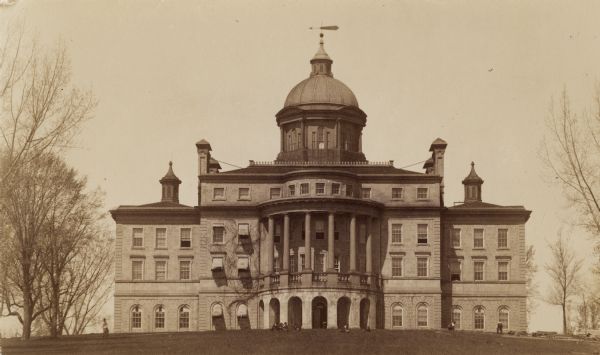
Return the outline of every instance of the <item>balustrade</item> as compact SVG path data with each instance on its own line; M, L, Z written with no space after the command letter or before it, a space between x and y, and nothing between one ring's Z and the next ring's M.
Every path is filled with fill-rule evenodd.
M325 273L318 272L314 272L312 276L312 280L313 282L322 283L326 283L327 281L327 274Z

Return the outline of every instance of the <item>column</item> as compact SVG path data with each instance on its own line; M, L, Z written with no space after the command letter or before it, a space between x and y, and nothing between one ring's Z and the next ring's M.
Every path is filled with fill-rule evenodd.
M337 328L337 301L333 300L334 301L330 301L328 298L327 301L327 328L329 329L333 329Z
M273 236L274 230L274 220L273 216L268 216L268 227L266 244L267 246L267 274L273 274L274 252L274 240Z
M330 211L328 218L328 246L327 263L327 267L328 271L333 271L334 269L334 255L335 257L334 248L334 222L335 224L334 217L334 213Z
M372 218L369 216L367 216L366 231L366 265L366 273L371 275L372 271Z
M312 270L311 246L311 215L308 211L305 215L305 270Z
M356 272L357 269L356 264L356 215L352 213L350 223L350 272Z
M289 214L284 214L284 218L283 237L284 238L283 243L283 264L281 269L285 271L288 271L289 267L289 249L290 227L290 219Z

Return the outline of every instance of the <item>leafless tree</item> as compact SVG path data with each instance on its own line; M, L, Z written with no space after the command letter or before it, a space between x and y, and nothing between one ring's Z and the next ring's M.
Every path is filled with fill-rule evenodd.
M567 319L568 304L572 297L577 295L580 280L580 276L583 260L576 257L574 252L569 245L569 238L564 237L560 232L557 239L548 245L552 253L552 258L546 266L546 270L551 279L551 284L546 294L545 301L551 304L561 306L563 319L563 331L566 335L569 331Z
M573 112L566 88L562 93L558 102L553 102L547 121L547 133L544 139L544 147L542 151L542 158L555 180L561 184L569 201L578 213L578 224L594 235L598 253L600 249L600 86L592 102L592 109L579 112Z
M529 320L537 307L538 289L538 285L535 279L538 269L537 265L535 262L535 249L533 245L530 245L527 250L526 254L525 265L525 271L527 294L527 316Z
M42 50L34 40L28 42L23 26L8 28L5 40L0 49L0 150L2 161L2 169L0 173L0 184L21 164L49 151L54 152L67 146L77 132L81 123L90 118L96 105L93 95L88 91L82 91L71 84L71 66L64 45L59 44L47 51Z

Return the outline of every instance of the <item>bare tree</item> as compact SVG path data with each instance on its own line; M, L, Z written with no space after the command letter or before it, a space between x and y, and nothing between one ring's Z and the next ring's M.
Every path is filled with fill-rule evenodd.
M71 84L71 66L64 45L60 44L47 51L41 50L34 40L28 42L24 33L24 26L8 28L6 38L0 50L0 148L2 168L0 175L0 184L23 163L49 151L56 152L69 144L81 123L90 118L97 103L90 92L78 89Z
M592 109L575 113L571 108L569 97L565 88L562 93L558 103L552 103L550 113L547 122L548 132L544 139L544 148L541 155L553 178L561 184L570 203L578 213L578 223L595 236L596 246L598 253L600 249L600 86L593 99Z
M566 335L569 330L567 319L567 307L569 302L573 296L577 295L580 278L580 273L583 261L582 259L576 258L575 254L569 245L569 240L560 233L554 242L549 244L552 256L550 263L546 264L546 270L551 279L551 284L545 299L548 303L561 306L563 319L563 331Z
M536 300L538 297L538 285L535 280L536 275L538 270L537 264L535 262L535 249L533 245L530 245L527 250L526 254L525 267L525 273L527 293L527 316L528 320L530 319L535 310L537 306Z

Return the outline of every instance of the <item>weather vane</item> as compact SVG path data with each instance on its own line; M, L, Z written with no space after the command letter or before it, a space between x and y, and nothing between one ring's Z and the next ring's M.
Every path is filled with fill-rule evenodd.
M309 27L309 30L320 30L320 37L323 38L324 34L323 35L323 30L330 30L334 31L339 29L340 28L336 25L331 25L333 26L327 26L313 27Z

